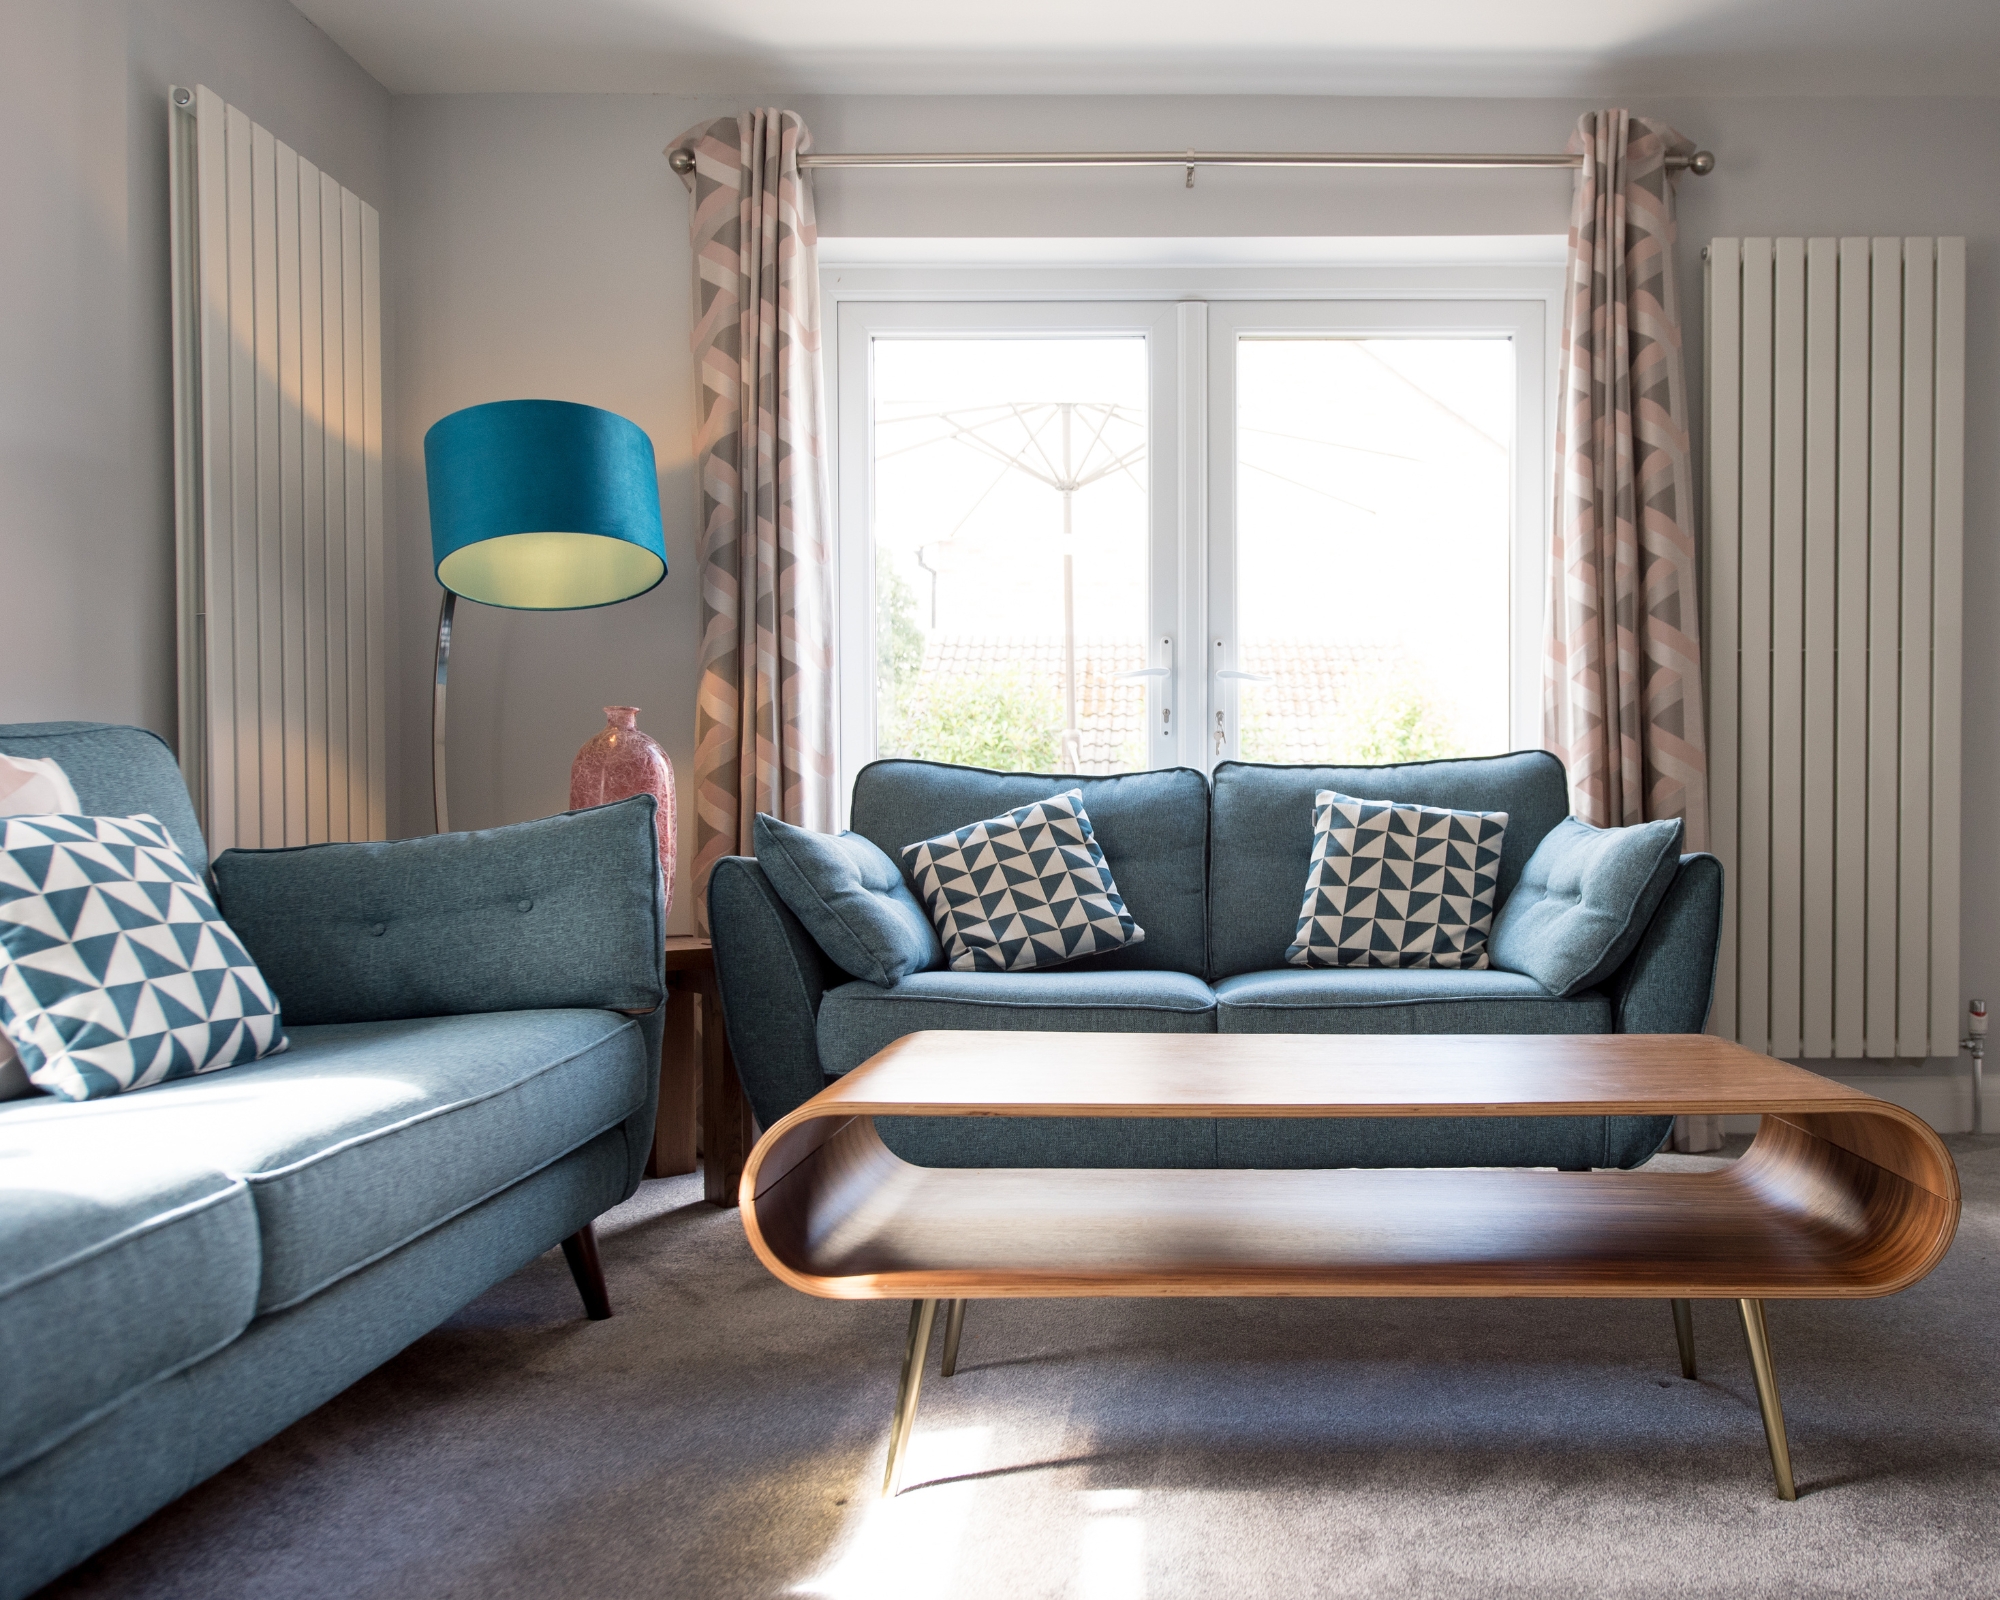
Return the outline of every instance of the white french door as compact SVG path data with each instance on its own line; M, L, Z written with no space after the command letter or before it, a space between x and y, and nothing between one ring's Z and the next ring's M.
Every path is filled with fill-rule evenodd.
M1007 769L1094 773L1245 759L1373 761L1484 753L1536 741L1547 449L1544 300L1211 300L883 300L839 302L833 346L843 793L867 761L896 753Z
M841 307L838 336L837 431L843 793L860 767L880 755L907 755L1008 769L1104 773L1175 764L1172 642L1184 628L1177 606L1189 587L1180 559L1179 319L1171 303L868 303Z
M1547 427L1542 303L1449 301L1236 302L1208 307L1206 409L1209 425L1204 766L1221 760L1382 762L1492 753L1539 742L1539 643L1544 593Z

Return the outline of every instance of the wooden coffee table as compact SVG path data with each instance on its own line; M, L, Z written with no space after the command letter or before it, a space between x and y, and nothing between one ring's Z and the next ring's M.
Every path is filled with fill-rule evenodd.
M951 1375L967 1299L1015 1296L1438 1296L1651 1297L1672 1300L1684 1374L1693 1377L1690 1299L1738 1299L1780 1497L1795 1497L1762 1300L1886 1296L1920 1280L1945 1254L1957 1226L1961 1196L1954 1162L1936 1134L1913 1114L1816 1075L1707 1036L1450 1036L1163 1035L931 1032L900 1039L775 1125L753 1150L741 1179L742 1220L755 1251L778 1278L810 1294L837 1299L908 1298L914 1302L883 1490L895 1493L940 1301L949 1306L943 1374ZM1727 1170L1701 1173L1511 1169L935 1169L910 1166L885 1148L874 1116L1396 1117L1761 1113L1751 1149Z

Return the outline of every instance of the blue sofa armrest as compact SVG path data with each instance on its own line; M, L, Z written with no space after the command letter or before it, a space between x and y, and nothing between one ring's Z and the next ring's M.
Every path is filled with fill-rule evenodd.
M287 1025L357 1022L513 1010L589 1007L648 1013L664 1004L664 907L651 795L492 830L383 843L335 843L279 850L227 850L213 864L219 908L279 998Z
M1705 1027L1714 992L1723 900L1723 867L1716 857L1706 854L1681 855L1678 871L1635 952L1605 987L1612 1000L1614 1027L1624 1033L1700 1033Z
M828 959L779 896L755 858L729 857L717 862L708 885L709 926L728 1039L744 1091L761 1126L767 1129L826 1086L816 1040L817 1012L826 989L849 980Z

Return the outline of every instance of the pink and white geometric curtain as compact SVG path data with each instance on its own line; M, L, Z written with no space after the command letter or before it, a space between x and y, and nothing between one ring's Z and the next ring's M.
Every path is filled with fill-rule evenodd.
M1568 148L1582 154L1570 231L1556 448L1555 504L1544 678L1544 744L1567 763L1574 814L1600 828L1681 816L1689 850L1706 848L1707 798L1696 556L1696 512L1674 260L1676 174L1668 172L1666 158L1691 154L1695 146L1668 126L1614 110L1583 115Z
M828 829L835 815L831 563L814 211L810 183L797 164L811 137L796 113L763 109L701 125L674 143L693 148L691 228L697 293L693 342L700 393L695 444L702 499L699 565L702 638L696 712L694 901L699 925L707 930L706 885L714 864L726 855L752 853L753 816L760 810L809 828Z

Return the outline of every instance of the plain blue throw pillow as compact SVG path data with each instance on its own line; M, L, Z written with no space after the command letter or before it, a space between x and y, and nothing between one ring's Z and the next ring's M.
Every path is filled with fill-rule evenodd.
M754 821L757 859L777 892L833 963L851 975L887 987L909 973L942 967L943 953L936 932L893 861L874 843L853 831L834 835L816 833L759 813Z
M1624 963L1638 944L1677 872L1683 829L1677 818L1614 829L1597 829L1572 817L1564 819L1543 839L1526 864L1521 879L1499 913L1488 942L1494 966L1530 976L1553 994L1566 997L1605 981Z

